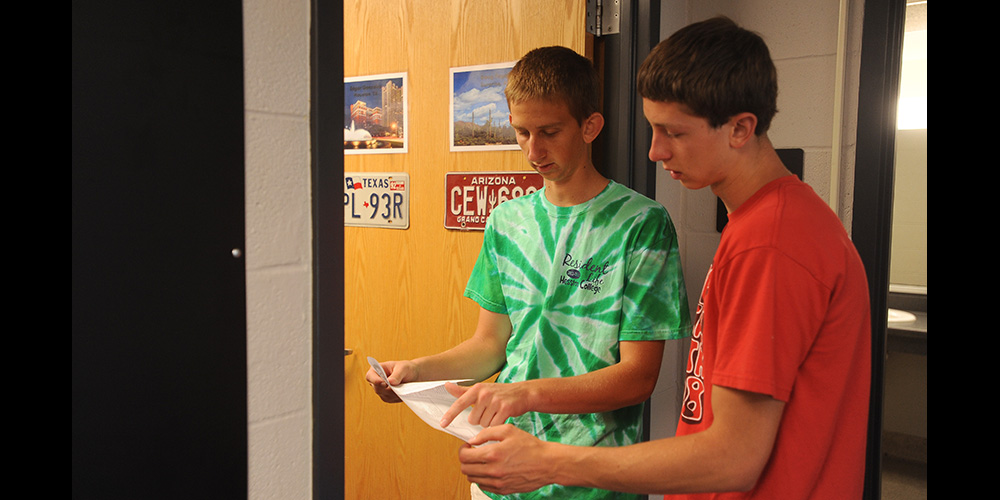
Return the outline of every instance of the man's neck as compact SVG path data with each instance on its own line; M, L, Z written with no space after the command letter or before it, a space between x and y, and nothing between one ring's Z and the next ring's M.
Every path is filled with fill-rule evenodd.
M547 200L554 205L565 207L575 206L590 200L602 192L609 183L609 180L599 173L591 164L575 174L573 178L563 182L553 182L545 181L545 195Z
M756 147L744 150L730 174L724 182L712 186L712 191L724 202L728 213L734 212L741 205L764 186L777 179L792 174L781 161L766 135L759 138Z

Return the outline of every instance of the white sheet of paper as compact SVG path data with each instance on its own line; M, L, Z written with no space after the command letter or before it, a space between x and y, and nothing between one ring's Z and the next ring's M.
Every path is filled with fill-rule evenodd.
M389 385L387 378L379 362L369 355L368 360L375 371L416 415L433 428L449 433L467 442L482 430L482 426L469 424L468 418L472 408L466 408L445 428L440 427L440 421L444 414L457 398L448 393L444 386L446 382L461 383L470 379L404 383L396 386Z

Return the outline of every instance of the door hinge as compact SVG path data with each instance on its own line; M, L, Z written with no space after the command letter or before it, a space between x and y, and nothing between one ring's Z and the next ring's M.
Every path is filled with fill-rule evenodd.
M616 34L620 33L620 4L621 0L587 0L586 5L586 12L587 32L599 37L603 35Z

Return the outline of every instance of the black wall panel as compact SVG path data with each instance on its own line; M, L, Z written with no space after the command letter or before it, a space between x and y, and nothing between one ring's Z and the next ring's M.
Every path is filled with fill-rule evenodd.
M243 255L244 227L242 6L240 0L74 0L72 7L72 480L73 498L247 498L245 273Z

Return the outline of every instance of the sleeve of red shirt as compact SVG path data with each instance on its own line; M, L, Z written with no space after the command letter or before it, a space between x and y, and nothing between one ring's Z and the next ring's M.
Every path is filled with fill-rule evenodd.
M771 248L756 248L733 257L722 269L717 269L720 315L718 327L717 356L713 384L769 395L776 399L787 402L794 387L797 371L810 349L819 330L830 294L828 289L790 256Z

